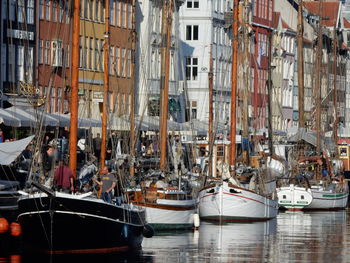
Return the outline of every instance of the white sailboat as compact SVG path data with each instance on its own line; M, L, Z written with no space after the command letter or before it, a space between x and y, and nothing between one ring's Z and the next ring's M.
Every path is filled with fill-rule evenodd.
M235 171L231 174L229 170L229 165L223 163L216 165L220 171L221 179L216 178L210 181L199 191L198 202L199 215L201 219L220 221L258 221L267 220L276 217L278 211L278 207L276 191L276 182L274 170L270 168L275 160L270 157L262 156L254 156L254 165L251 166L244 164L249 162L247 152L243 153L244 160L242 165L236 167L236 111L237 77L238 35L238 0L235 0L233 12L233 49L232 70L231 111L231 133L230 156L230 166L235 167ZM248 54L248 41L245 41L245 50ZM249 131L246 126L244 133ZM209 136L211 136L211 130L209 127ZM211 145L214 139L209 139ZM209 171L213 170L209 166ZM248 137L245 133L243 136ZM211 165L211 160L208 165Z

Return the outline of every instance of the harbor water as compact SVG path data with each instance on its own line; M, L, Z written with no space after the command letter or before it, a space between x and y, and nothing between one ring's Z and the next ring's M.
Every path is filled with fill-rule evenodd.
M65 260L72 260L81 262L85 260L99 262L231 262L342 262L350 262L350 215L348 209L343 211L301 212L280 212L276 219L265 222L216 224L202 221L199 230L182 232L161 232L149 239L145 238L140 251L127 254L87 255L23 255L17 242L7 242L11 247L3 248L0 252L0 262L61 262ZM103 238L103 232L100 237Z

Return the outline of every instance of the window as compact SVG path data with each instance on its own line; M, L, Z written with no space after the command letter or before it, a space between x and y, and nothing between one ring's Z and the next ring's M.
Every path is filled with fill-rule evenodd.
M56 1L52 1L52 20L53 22L57 22L57 3Z
M7 64L6 66L7 60L6 62L7 49L7 45L4 43L3 42L1 49L2 47L1 58L1 74L2 80L6 82L7 80L7 74L6 70Z
M98 71L96 70L98 70L98 66L99 62L98 63L99 55L99 49L98 44L99 40L97 39L95 39L94 54L94 70Z
M117 46L115 49L115 68L116 76L120 76L120 50Z
M188 57L186 59L186 80L197 80L198 76L198 58Z
M128 4L128 26L129 29L132 29L132 5L130 4Z
M66 21L67 24L69 24L70 20L70 6L68 1L66 1L65 4Z
M18 46L17 66L17 80L22 81L24 81L24 46Z
M109 0L110 2L110 25L115 25L115 0Z
M110 46L109 51L109 74L112 75L114 74L114 69L113 65L114 59L114 47L112 46Z
M93 38L89 38L89 69L91 69L92 71L93 67Z
M199 8L199 0L187 0L187 8Z
M32 47L28 47L28 52L26 60L26 72L27 82L29 83L33 83L33 64L34 52L34 48Z
M187 25L186 28L186 40L198 40L198 30L199 26L197 25Z
M44 42L43 40L39 40L39 44L38 55L38 62L39 64L43 64L44 60L43 61L43 56Z
M45 41L45 45L44 56L44 62L47 66L50 62L50 57L49 59L50 53L50 41Z
M45 17L47 21L50 21L50 2L49 0L45 0L46 2Z
M84 3L84 10L83 8L84 11L83 18L87 19L88 17L88 8L89 0L85 0L83 1Z
M39 19L44 19L44 12L43 14L44 6L44 0L40 0L39 3Z
M83 66L83 37L80 37L79 46L80 44L79 53L79 67L82 68Z
M63 16L65 5L63 0L59 0L59 5L58 3L59 7L59 17L58 19L59 23L63 23Z
M127 5L128 4L124 3L122 5L122 27L126 28L127 26Z
M18 22L23 23L25 22L25 15L26 17L25 10L25 4L24 0L18 0L18 8L17 12L18 18Z
M197 119L197 101L192 101L191 104L191 119Z
M126 49L122 48L121 51L121 75L122 77L126 77L126 61L127 63L126 58Z
M84 49L83 56L83 68L86 69L87 69L88 65L88 39L90 38L84 38L84 47L83 51Z
M121 3L119 0L116 4L116 24L119 28L121 25Z
M303 200L304 199L304 195L301 195L301 199Z
M127 52L127 66L128 64L127 73L127 77L129 78L131 77L132 65L132 50L129 49Z
M91 0L89 0L89 19L92 20L93 20L93 1Z
M9 14L9 18L11 21L15 21L16 19L16 1L14 0L10 0L10 5L9 9L10 7Z
M8 47L8 78L9 82L15 82L15 57L16 59L15 52L15 45L11 44L9 44Z
M95 19L96 21L100 21L99 13L99 9L101 6L100 4L100 0L96 0L95 3Z
M57 67L62 67L62 41L58 40L54 40L53 42L52 40L52 56L51 54L52 62L52 66Z
M69 61L70 56L69 45L66 45L64 52L64 63L66 68L69 68L70 64L69 66L70 60Z
M148 104L148 110L149 116L159 116L160 111L159 107L160 109L160 102L159 98L150 98Z
M286 199L286 195L283 195L283 199Z

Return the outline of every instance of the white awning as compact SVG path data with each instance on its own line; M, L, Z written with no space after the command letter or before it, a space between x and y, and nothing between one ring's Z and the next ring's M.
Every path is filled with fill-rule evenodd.
M34 135L23 139L11 142L8 142L0 143L0 165L8 165L12 163L22 152L32 140L34 137Z

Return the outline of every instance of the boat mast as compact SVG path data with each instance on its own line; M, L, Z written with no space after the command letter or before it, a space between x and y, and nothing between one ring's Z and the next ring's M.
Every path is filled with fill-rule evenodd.
M318 36L316 54L316 78L315 82L316 102L316 130L317 134L316 149L317 155L320 156L321 152L321 137L320 139L321 133L321 77L322 53L323 40L322 31L322 10L321 5L323 4L322 0L321 0L319 4L319 21Z
M269 42L268 59L268 78L267 82L268 96L268 142L269 154L272 155L274 154L273 141L273 137L272 118L272 75L271 77L272 71L271 63L272 59L272 51L271 53L272 45L272 37L273 31L271 30L268 37Z
M107 137L107 119L108 103L109 81L109 26L109 14L110 16L109 8L110 4L109 0L105 0L105 23L104 46L104 83L103 102L102 125L102 140L101 144L100 163L100 170L101 168L102 170L105 165Z
M212 51L212 45L210 45L210 52L209 71L208 77L209 81L209 125L208 129L209 155L209 176L212 176L213 164L213 148L214 144L213 123L213 70Z
M298 63L298 98L299 128L305 128L304 111L304 66L303 45L303 29L304 31L303 22L303 0L299 0L298 15L298 28L297 37L298 45L297 49Z
M135 1L133 1L132 4L133 5L132 10L132 28L133 26L132 33L132 55L131 74L132 80L131 91L131 95L130 116L130 150L131 158L134 159L135 157L135 140L136 142L135 135L135 86L134 88L135 80L135 58L134 54L135 50L136 32L134 26L135 28ZM135 171L134 163L133 161L130 167L130 175L134 177Z
M233 32L232 47L232 61L231 84L231 123L230 127L231 133L230 138L231 142L230 155L230 163L231 171L235 170L236 160L236 103L237 81L237 71L238 39L238 20L239 4L239 0L234 0L233 9L233 19L232 28Z
M76 177L77 159L77 144L78 122L78 89L79 81L78 83L79 75L79 45L80 23L80 1L74 1L73 8L73 25L72 48L72 64L71 97L70 111L71 113L70 128L69 143L70 141L69 161L70 167L72 171L74 177Z
M165 0L163 5L162 12L162 48L161 59L161 82L160 95L161 99L160 106L160 115L161 113L160 122L160 170L165 171L167 164L166 159L167 147L167 129L168 107L169 81L170 57L171 32L172 24L172 18L173 0Z
M337 100L337 89L336 85L337 81L337 46L338 44L336 30L336 24L337 22L335 20L334 30L333 49L333 77L333 100L334 114L333 133L333 137L335 145L337 145L338 139L338 119Z
M245 73L243 89L243 108L242 115L243 119L242 121L243 125L243 129L242 134L243 138L247 143L248 145L245 144L242 148L243 148L243 162L245 165L249 165L249 150L245 146L249 146L249 126L248 115L249 111L248 106L249 80L250 76L249 72L250 66L249 42L250 39L248 35L248 23L249 11L250 5L247 0L246 0L244 6L244 24L243 31L244 47L243 72Z

